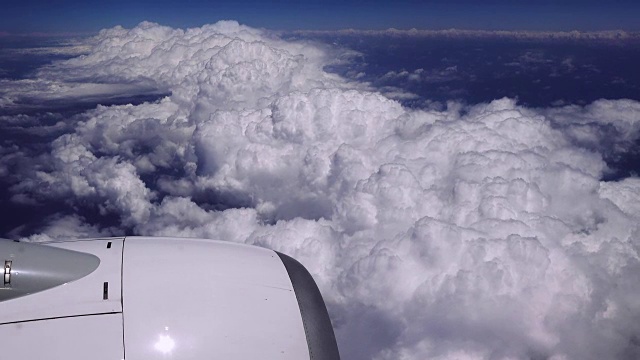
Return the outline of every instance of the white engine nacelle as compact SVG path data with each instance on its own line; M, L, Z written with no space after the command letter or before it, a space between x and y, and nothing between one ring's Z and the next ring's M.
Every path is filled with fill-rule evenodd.
M210 240L163 238L125 237L35 244L0 240L0 259L4 264L4 284L0 289L0 338L2 342L2 359L31 360L148 360L157 359L208 360L214 359L235 360L339 360L339 354L333 330L324 302L312 277L300 263L285 255L263 248Z

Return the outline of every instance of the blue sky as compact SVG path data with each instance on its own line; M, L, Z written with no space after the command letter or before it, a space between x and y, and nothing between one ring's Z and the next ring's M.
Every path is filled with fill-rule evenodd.
M12 33L47 32L93 32L103 28L118 25L130 27L144 20L180 27L191 27L226 19L232 19L251 26L275 29L323 29L354 28L381 29L390 27L435 29L450 28L476 29L569 30L596 30L611 29L640 30L640 5L637 1L621 0L613 1L591 0L543 0L539 1L505 0L478 1L466 0L433 0L427 1L405 0L393 1L365 0L282 0L268 1L246 0L242 1L168 0L7 0L2 6L0 13L0 31Z

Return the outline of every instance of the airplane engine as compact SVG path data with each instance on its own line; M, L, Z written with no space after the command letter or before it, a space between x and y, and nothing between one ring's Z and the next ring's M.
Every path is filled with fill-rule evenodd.
M339 360L339 354L332 326L322 297L312 277L300 263L285 255L268 249L226 242L194 239L123 237L37 244L0 240L0 262L4 262L4 282L0 289L0 335L3 359L100 360L142 360L165 359L196 360L266 360L271 359L294 360Z

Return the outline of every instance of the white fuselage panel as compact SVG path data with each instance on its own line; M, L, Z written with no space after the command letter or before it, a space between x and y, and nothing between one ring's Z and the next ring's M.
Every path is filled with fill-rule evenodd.
M122 344L122 314L107 314L43 320L0 325L1 359L36 360L124 360L124 352Z

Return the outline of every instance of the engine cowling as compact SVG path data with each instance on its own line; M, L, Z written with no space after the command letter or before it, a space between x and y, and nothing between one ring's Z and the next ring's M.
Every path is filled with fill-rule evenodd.
M3 340L3 354L13 359L129 359L133 360L164 359L202 360L207 359L307 359L320 360L339 359L337 344L324 302L312 277L300 263L287 256L268 249L226 242L196 239L127 237L37 244L0 241L0 260L5 260L5 274L9 272L9 279L0 290L0 336Z

